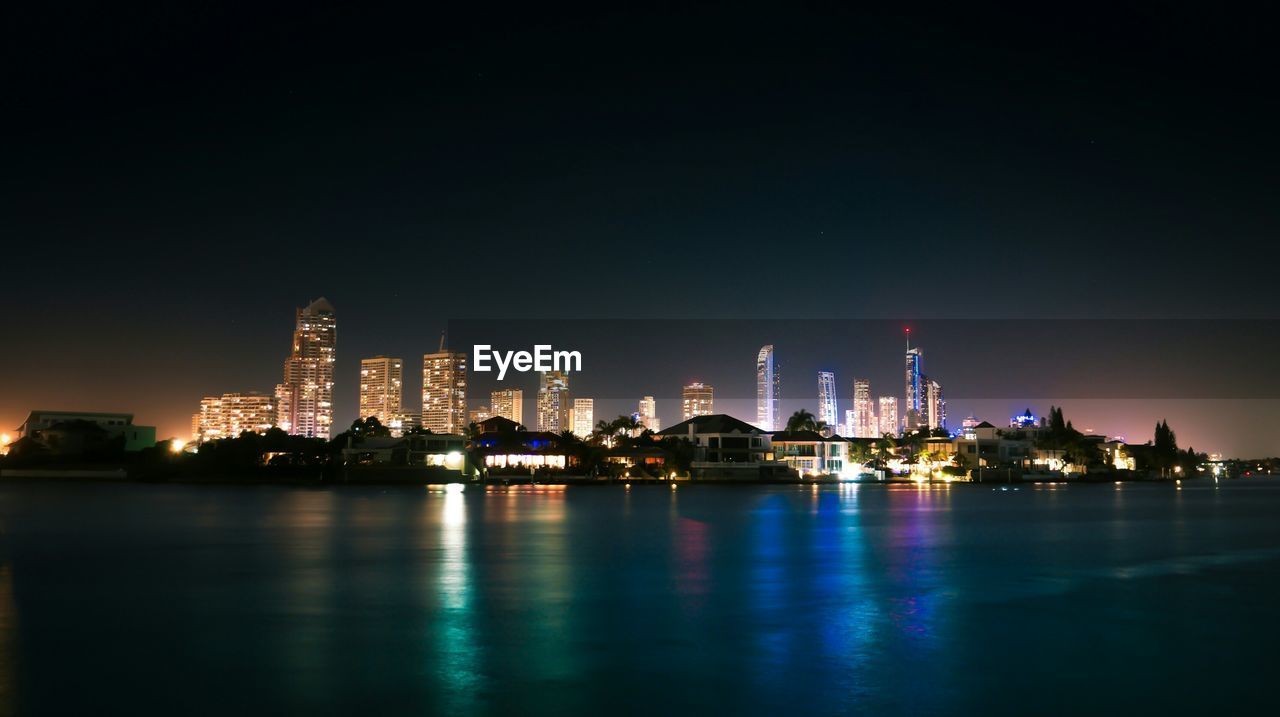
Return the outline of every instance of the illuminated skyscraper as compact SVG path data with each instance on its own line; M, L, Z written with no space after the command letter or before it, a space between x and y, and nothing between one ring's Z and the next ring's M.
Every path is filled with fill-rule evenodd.
M714 414L714 391L713 386L699 382L693 382L683 387L682 394L682 420L688 420L697 416Z
M557 433L570 428L568 417L569 410L568 381L565 372L553 371L540 373L540 387L538 391L536 408L537 430Z
M386 425L390 430L391 436L398 438L403 436L412 431L422 428L422 414L419 412L411 412L402 410L393 414Z
M846 409L844 413L845 417L844 423L840 427L839 435L847 437L854 435L855 417L855 411L852 409Z
M491 414L509 419L523 425L523 391L519 389L504 389L491 392Z
M878 414L879 422L878 430L880 435L887 434L896 436L900 433L900 429L898 415L898 405L896 397L887 397L883 396L878 398L879 408Z
M571 422L573 433L582 439L591 436L594 426L594 414L593 399L587 398L574 398L573 402Z
M277 418L273 396L251 393L229 393L202 399L194 431L194 439L201 442L223 438L234 438L247 431L263 434L274 425Z
M853 393L853 408L852 436L860 438L873 438L879 435L878 427L876 423L875 408L870 393L870 384L868 379L855 379Z
M818 371L818 419L824 422L832 431L836 430L839 419L837 404L834 372L828 371Z
M778 404L780 397L780 373L776 364L773 345L765 345L759 351L756 365L757 389L756 424L762 431L775 431L780 419Z
M482 406L474 409L470 409L468 413L468 419L469 423L479 424L487 420L492 417L491 408Z
M283 382L275 387L276 424L290 434L329 439L333 418L332 395L336 340L336 322L333 306L325 299L321 297L297 312L291 353L284 363Z
M638 420L644 427L656 433L661 429L661 425L656 413L656 402L653 396L645 396L640 400L638 408Z
M941 385L936 381L930 379L925 381L925 412L928 427L946 429L946 404Z
M903 410L905 421L905 427L909 430L927 424L923 403L924 395L922 381L922 350L910 347L908 329L907 338L907 348L905 356L905 381Z
M371 358L362 359L360 377L359 418L376 417L382 425L389 427L393 417L401 411L402 397L402 359L379 356Z
M466 397L467 375L467 354L463 352L451 352L446 349L443 335L438 352L424 355L423 362L422 427L436 433L462 433L468 422Z

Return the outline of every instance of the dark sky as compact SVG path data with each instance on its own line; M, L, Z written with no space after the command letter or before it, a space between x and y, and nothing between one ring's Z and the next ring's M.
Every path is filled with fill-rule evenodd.
M169 434L183 433L201 394L271 389L287 351L294 308L324 294L339 314L338 420L352 419L358 358L384 352L415 363L451 319L470 317L896 318L1276 318L1278 111L1272 17L1206 5L1060 6L1031 15L964 8L861 11L842 3L666 5L569 9L550 5L394 8L368 3L192 3L30 5L3 10L4 160L2 205L4 327L0 336L0 421L14 427L31 408L121 409ZM1182 434L1228 443L1240 413L1229 407L1186 413ZM1274 441L1258 437L1222 447L1249 453L1280 452ZM889 371L899 362L894 342L884 352ZM1248 420L1276 420L1274 403ZM1181 360L1167 352L1143 360Z

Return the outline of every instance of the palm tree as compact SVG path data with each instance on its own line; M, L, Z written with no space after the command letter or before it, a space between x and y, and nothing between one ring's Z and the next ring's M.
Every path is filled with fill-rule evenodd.
M818 431L821 424L825 428L825 423L817 420L816 416L804 408L793 413L786 423L786 432L793 432L805 430Z
M593 432L593 438L596 442L607 445L611 444L614 433L613 423L602 419L597 424Z
M848 457L850 462L865 466L871 461L871 451L867 444L855 442L849 445L848 452Z

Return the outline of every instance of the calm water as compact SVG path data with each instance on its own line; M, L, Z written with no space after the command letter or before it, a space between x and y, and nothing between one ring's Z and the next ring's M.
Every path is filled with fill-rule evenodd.
M1280 483L1256 481L1223 484L1044 487L1003 491L984 486L925 489L704 486L445 492L417 489L74 485L0 486L0 712L27 714L699 714L1123 714L1276 709L1280 644Z

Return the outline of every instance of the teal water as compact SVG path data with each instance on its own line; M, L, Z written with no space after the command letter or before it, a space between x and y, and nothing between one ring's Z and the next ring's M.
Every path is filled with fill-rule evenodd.
M1221 484L1030 487L1008 490L976 485L935 488L710 486L439 491L419 489L6 484L0 487L0 714L591 714L1179 714L1274 710L1279 701L1273 681L1280 642L1280 483L1256 480Z

